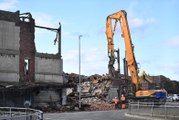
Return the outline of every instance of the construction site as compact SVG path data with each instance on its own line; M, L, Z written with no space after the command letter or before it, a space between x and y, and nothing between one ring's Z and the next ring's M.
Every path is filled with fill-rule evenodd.
M0 107L13 107L30 108L42 110L44 112L55 112L78 111L95 111L116 110L113 100L115 97L122 101L121 104L125 104L124 108L121 106L116 109L125 109L128 108L128 101L135 101L156 102L159 104L165 104L168 95L167 88L163 82L160 75L156 76L149 76L144 70L141 75L137 74L139 69L135 57L133 44L131 39L129 27L128 28L127 13L123 10L107 16L106 25L107 48L109 61L107 66L108 72L101 75L97 74L88 76L75 73L65 73L63 69L63 62L61 50L61 36L63 36L60 31L63 31L61 22L55 29L50 26L40 26L36 24L35 20L30 12L22 13L19 11L14 12L8 11L0 10L0 82ZM58 50L56 54L42 53L36 51L35 36L35 28L54 31L58 34L55 42L58 46ZM121 69L120 53L120 49L116 50L114 46L113 36L117 25L116 24L120 25L125 43L126 55L122 62L124 67L125 68ZM125 95L125 100L120 99ZM111 23L114 19L114 25ZM116 68L115 63L117 63L117 68Z
M60 44L61 40L60 37L61 31L60 27L56 29L54 28L49 28L35 25L35 21L30 13L20 13L20 11L14 12L4 11L0 11L0 19L1 33L1 45L0 52L1 56L0 61L0 91L1 97L0 101L0 106L7 107L27 107L38 108L46 110L50 110L52 109L57 110L61 110L65 109L63 106L68 105L67 109L69 106L72 111L76 105L78 108L78 98L77 87L79 75L75 74L65 74L63 71L63 61L61 57L61 48ZM87 103L94 101L104 101L108 91L111 85L111 79L106 76L95 75L90 77L82 76L83 84L82 93L82 100ZM57 54L51 54L37 53L34 40L34 35L35 27L40 27L40 28L56 30L58 33L58 50L59 50Z

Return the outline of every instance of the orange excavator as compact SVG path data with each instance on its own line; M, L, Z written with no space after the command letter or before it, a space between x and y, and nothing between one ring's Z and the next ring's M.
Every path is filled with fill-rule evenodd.
M115 73L116 71L114 67L114 66L116 59L114 46L113 39L114 33L118 22L120 25L120 29L122 33L122 37L124 38L125 47L126 55L127 69L129 70L131 77L131 82L123 82L125 83L119 86L121 86L119 91L120 91L121 94L125 94L126 96L126 98L133 100L148 100L161 101L165 101L167 93L164 89L157 87L149 87L146 89L141 89L141 82L145 81L147 82L151 82L150 77L147 77L147 75L144 71L141 77L138 76L139 71L137 62L136 61L134 53L134 46L133 46L129 28L127 18L127 13L123 10L120 11L110 15L107 17L106 26L106 33L108 44L108 53L109 61L108 65L109 75L114 78L116 78L117 77ZM127 81L130 81L128 77ZM127 90L128 92L126 93L125 91ZM114 26L111 25L115 24L114 25Z

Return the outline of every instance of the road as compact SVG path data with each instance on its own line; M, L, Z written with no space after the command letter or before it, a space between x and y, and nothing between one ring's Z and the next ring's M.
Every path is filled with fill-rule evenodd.
M148 117L140 116L139 118L139 115L134 116L127 114L127 109L123 110L118 110L102 111L98 111L82 112L78 112L56 113L48 113L44 114L44 120L161 120L165 118L160 118ZM166 104L171 106L169 107L171 108L167 108L168 115L170 112L170 115L175 114L179 110L177 106L179 105L175 102L170 102ZM161 110L165 110L165 108L160 108L160 106L154 109L156 114L157 113L157 111L159 115L161 112ZM148 110L148 108L147 108L143 109L140 108L141 111L133 109L137 112L140 113L145 113L146 111L146 109ZM151 110L151 109L150 107L149 109L150 110L146 112L150 114ZM175 109L173 108L175 105Z
M44 120L139 120L139 118L136 118L130 117L124 114L128 113L127 112L127 110L113 110L109 111L100 111L84 112L79 112L63 113L48 113L44 114ZM144 119L145 118L140 118L140 120L146 120L146 118Z

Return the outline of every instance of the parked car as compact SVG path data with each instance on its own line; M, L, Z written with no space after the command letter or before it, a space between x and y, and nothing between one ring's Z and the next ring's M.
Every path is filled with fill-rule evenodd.
M168 102L172 102L173 100L173 96L167 96L166 102L167 101Z
M179 98L179 94L177 94L178 98ZM177 100L179 101L179 99Z
M178 95L177 94L173 94L172 98L174 102L175 101L178 101L179 99Z

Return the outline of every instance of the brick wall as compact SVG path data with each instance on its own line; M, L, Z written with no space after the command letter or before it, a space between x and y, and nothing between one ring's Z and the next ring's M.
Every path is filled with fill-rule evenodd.
M35 52L36 52L34 40L34 29L35 23L33 18L29 18L29 21L28 22L24 21L20 21L19 26L20 24L20 58L19 63L20 79L21 82L25 81L27 82L29 81L34 82L35 74L34 75L35 71ZM23 60L28 59L29 61L28 75L27 73L25 76L25 61Z

